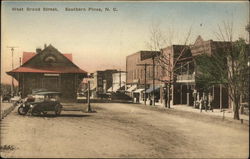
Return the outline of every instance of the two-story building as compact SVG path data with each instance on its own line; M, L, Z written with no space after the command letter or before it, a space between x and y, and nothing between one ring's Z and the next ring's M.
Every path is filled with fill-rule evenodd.
M223 53L223 48L228 47L229 47L229 42L216 41L210 40L206 40L208 41L203 40L201 36L198 36L194 44L190 47L191 49L192 55L194 58L199 55L202 54L209 54L207 55L219 54ZM223 85L219 83L215 83L213 87L209 90L211 93L213 97L214 101L214 107L219 108L226 108L230 107L228 92L228 88L223 87ZM203 90L204 92L203 86L198 84L196 79L195 86L196 90L201 93Z
M161 75L161 70L159 65L156 65L156 57L160 55L160 51L140 51L135 53L134 53L126 57L126 68L127 76L126 80L127 88L127 93L138 101L144 101L144 98L148 98L148 96L152 95L153 91L153 85L155 90L154 94L156 98L160 99L160 88L162 84L163 83L159 80ZM146 88L146 92L145 94L145 90Z

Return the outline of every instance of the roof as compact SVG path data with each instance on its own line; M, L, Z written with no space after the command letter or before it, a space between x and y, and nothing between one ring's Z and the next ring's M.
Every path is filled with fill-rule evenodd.
M64 54L60 53L56 48L51 45L45 48L45 49L38 53L30 52L23 52L23 64L19 67L8 72L6 73L9 75L16 75L16 73L46 73L55 74L70 73L87 74L87 72L81 69L76 65L72 62L72 54L68 53ZM64 57L62 58L67 64L68 65L64 65L64 63L60 63L56 65L48 64L42 65L39 63L36 62L42 60L38 57L40 56L48 54L48 52L53 54L56 55Z
M72 54L68 53L63 53L63 55L71 61L73 61Z
M26 63L26 62L34 56L37 54L34 52L23 52L23 55L22 64Z
M33 68L35 67L30 68L32 67L26 67L22 66L20 67L15 69L11 71L7 72L7 74L18 73L85 73L83 74L87 73L87 72L79 68L73 67L64 66L52 67L39 67Z
M28 61L38 53L32 52L23 52L22 64L26 63ZM68 53L63 53L64 56L71 61L72 61L73 57L72 59L72 54Z
M137 85L134 85L130 87L130 88L125 91L130 92L131 92L135 90L137 87Z
M123 86L124 88L125 84L123 83L121 83L121 88L120 85L114 85L114 86L109 88L107 91L108 92L117 92L120 88L121 90Z
M137 89L133 92L135 93L139 93L145 90L146 89L139 88L141 89Z

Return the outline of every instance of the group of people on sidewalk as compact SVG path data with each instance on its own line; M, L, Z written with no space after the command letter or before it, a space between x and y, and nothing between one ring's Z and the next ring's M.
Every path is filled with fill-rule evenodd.
M211 110L213 113L213 97L210 92L207 95L204 91L201 96L200 94L202 93L197 92L197 90L194 90L193 94L194 102L193 104L194 108L199 108L201 113L204 108L206 110L204 111Z

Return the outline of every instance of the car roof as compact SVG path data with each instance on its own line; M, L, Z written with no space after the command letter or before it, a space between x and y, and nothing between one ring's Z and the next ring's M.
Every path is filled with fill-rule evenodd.
M62 93L60 92L48 91L44 91L42 92L37 92L33 94L36 95L51 95L49 94L53 95L51 94L56 94L60 95Z

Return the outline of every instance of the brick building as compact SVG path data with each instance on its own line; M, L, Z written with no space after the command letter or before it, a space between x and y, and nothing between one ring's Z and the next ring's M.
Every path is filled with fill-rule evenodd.
M76 99L77 91L78 87L81 82L83 78L87 76L87 72L81 69L73 63L72 58L72 54L62 54L55 48L51 45L47 46L42 50L37 48L36 52L24 52L23 55L22 65L19 67L10 71L6 73L12 76L18 81L20 90L21 90L22 97L26 97L27 95L32 93L32 90L44 88L44 89L62 92L62 100L69 100L71 101Z
M201 36L198 36L195 42L191 47L192 56L194 57L201 54L205 54L204 53L209 55L216 54L220 54L224 52L222 51L225 47L229 47L230 42L226 42L216 41L210 40L204 41ZM230 107L229 101L228 88L223 87L221 84L217 83L209 90L211 92L214 99L214 107L219 108L226 108ZM204 91L204 90L201 85L198 85L196 81L195 83L195 87L200 93Z
M199 93L201 98L203 92L205 91L202 85L198 85L196 77L196 68L195 57L201 54L207 53L205 54L211 55L216 53L220 53L222 48L228 46L228 42L223 42L210 40L204 41L199 35L193 45L172 45L162 49L162 52L142 51L127 56L126 60L127 82L128 92L130 92L133 97L137 97L139 94L139 98L143 98L144 88L145 84L145 72L143 64L147 64L146 75L146 93L151 93L147 91L152 91L153 77L153 66L152 68L153 60L153 56L156 52L155 61L155 84L156 96L160 99L159 103L163 103L164 95L163 88L165 87L163 82L167 82L170 80L175 81L172 83L171 98L171 104L183 104L191 106L194 104L193 92L196 91ZM222 87L222 85L216 84L209 90L214 98L214 106L218 108L218 107L225 108L229 106L228 99L228 89Z
M172 45L162 49L163 51L164 56L169 62L165 61L165 63L170 63L164 65L168 71L163 71L164 73L162 77L162 80L170 81L168 80L176 81L172 85L171 96L173 100L172 99L172 104L187 104L188 97L187 96L188 90L190 89L191 85L194 85L194 78L193 74L194 70L194 65L191 52L189 46L185 45Z
M128 87L127 92L130 93L130 96L134 97L141 101L143 101L144 96L145 84L147 89L146 92L148 94L152 93L153 77L153 56L155 60L154 60L156 63L156 57L160 55L160 51L140 51L135 53L134 53L126 57L126 67L127 75L126 79L127 89ZM162 82L156 79L160 79L161 74L160 67L161 66L155 65L155 89L157 96L157 98L160 98L160 86ZM145 79L145 63L146 65L146 82Z

